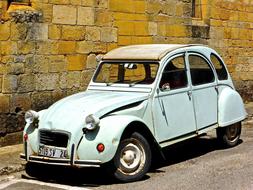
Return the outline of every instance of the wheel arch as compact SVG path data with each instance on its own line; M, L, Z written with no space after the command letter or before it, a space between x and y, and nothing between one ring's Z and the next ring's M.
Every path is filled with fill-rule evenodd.
M244 107L243 101L241 97L238 92L237 93L234 89L230 88L227 87L222 90L219 95L218 106L218 121L219 127L225 127L230 125L234 123L236 123L245 119L247 115L246 111Z
M130 137L132 133L137 132L143 136L148 142L150 146L152 153L152 155L156 155L156 153L162 154L161 149L161 148L157 142L154 136L150 130L146 125L146 124L140 121L133 121L129 123L122 134L121 139L122 141L125 138Z

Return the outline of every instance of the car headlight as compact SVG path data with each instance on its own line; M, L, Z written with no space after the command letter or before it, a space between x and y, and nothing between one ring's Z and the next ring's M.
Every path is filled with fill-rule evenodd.
M98 118L95 116L91 114L92 115L88 115L85 120L85 124L86 124L85 128L89 130L93 130L97 128L100 122L99 118Z
M37 120L39 116L38 112L31 110L30 110L26 112L25 115L25 119L26 123L33 123L33 122L36 118Z

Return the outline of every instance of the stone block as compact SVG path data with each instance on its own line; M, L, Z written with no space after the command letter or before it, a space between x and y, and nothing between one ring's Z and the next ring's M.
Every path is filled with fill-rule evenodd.
M91 41L100 41L101 37L101 32L100 27L86 27L86 40Z
M12 22L11 25L11 40L25 40L27 36L28 29L28 25L24 23L16 23Z
M96 68L98 63L97 64L96 58L96 54L90 54L87 58L87 63L86 68L89 69L95 69Z
M55 102L65 97L66 95L66 91L59 90L55 90L53 91L52 92L52 98L53 102Z
M76 46L76 42L74 41L60 41L59 43L58 50L59 54L71 54L75 52Z
M238 39L239 37L239 28L231 28L231 38L234 39Z
M146 1L140 0L138 1L133 1L134 12L137 13L145 13L146 7Z
M118 34L121 35L134 35L134 23L130 21L117 21L114 23L117 28L118 26Z
M66 24L75 25L77 20L77 11L76 7L72 6L60 5L54 5L53 8L53 23L62 24Z
M12 55L8 55L4 56L0 56L0 75L2 70L1 69L1 64L5 64L14 62L14 56Z
M61 45L61 42L51 41L40 41L36 43L36 50L37 54L42 55L58 54L59 53L59 49L58 48L60 43Z
M134 22L134 34L137 36L145 36L149 35L149 29L148 31L149 27L148 22Z
M158 26L156 22L149 22L148 25L148 31L149 35L157 35L158 31Z
M11 95L10 100L10 112L15 113L15 112L17 113L21 111L26 112L24 111L28 111L31 107L31 99L30 94L25 93L23 94L15 94Z
M74 40L78 41L86 39L85 38L85 27L81 26L63 26L62 29L62 39L65 40Z
M96 53L106 53L107 51L107 44L106 43L96 42L95 41L93 51L91 52Z
M29 66L32 71L32 73L47 73L49 69L49 60L48 56L42 55L35 55L34 58L34 62Z
M147 3L147 7L146 9L147 13L154 14L159 14L157 13L162 12L161 9L162 11L162 6L160 2L161 1L149 1L149 3Z
M119 36L118 39L118 45L128 45L132 44L132 37L130 36Z
M36 90L39 91L53 90L57 88L58 87L59 75L56 73L48 73L44 74L40 74L36 75Z
M28 31L26 40L32 40L43 41L48 40L48 24L44 23L36 23L32 25Z
M32 104L32 109L37 110L47 109L53 102L51 92L34 92L33 94L32 92L31 99Z
M175 37L184 37L191 36L191 32L188 30L187 26L179 25L168 25L166 29L167 29L166 35L168 36Z
M17 44L18 49L17 50L18 54L31 54L35 52L35 42L29 41L24 42L24 41L21 42L20 40Z
M62 75L60 77L60 88L63 89L67 89L78 88L80 87L81 73L80 71L72 71L74 72L62 73Z
M68 67L68 71L79 71L84 70L84 69L86 66L86 62L87 56L85 55L70 55L68 56L67 57Z
M134 1L132 0L124 1L114 0L110 0L109 3L109 10L119 12L135 12Z
M6 73L9 74L15 75L22 74L26 71L25 70L24 63L8 63L6 66Z
M94 43L89 41L79 41L81 42L77 42L77 53L81 53L88 54L92 52L93 51Z
M108 7L108 0L98 0L96 1L95 2L95 7L105 9L109 8Z
M11 41L2 41L1 43L0 41L1 50L0 54L5 55L9 55L16 54L17 52L18 47L17 46L17 42Z
M84 89L86 89L89 83L90 82L93 75L93 71L92 73L93 70L86 70L82 72L81 75L81 87Z
M78 11L77 24L80 25L94 25L95 17L95 12L94 8L90 7L78 7Z
M1 63L0 64L0 75L6 74L6 65Z
M0 41L4 41L9 39L10 37L10 33L11 35L10 30L11 26L10 28L10 22L5 22L7 23L0 24Z
M21 74L23 75L19 75L18 78L18 92L24 93L22 92L31 92L35 90L35 83L36 85L35 76L32 74Z
M146 21L148 20L148 16L144 14L140 14L126 13L118 12L114 12L113 15L114 20L119 21Z
M116 43L110 43L108 44L107 45L107 52L114 49L118 47L118 44Z
M0 74L0 94L2 91L2 78L3 78Z
M10 109L9 110L10 106L10 96L8 95L0 94L0 113L9 113Z
M53 4L66 5L70 3L70 0L49 0L49 3Z
M49 59L49 72L53 72L51 73L58 72L56 73L61 72L67 71L67 65L66 61L65 56L61 55L56 55L54 56L50 56Z
M4 75L3 77L2 92L5 93L12 93L17 91L17 85L18 87L17 80L17 76L15 75Z
M113 17L111 12L103 10L100 10L100 9L96 11L95 18L95 25L100 26L112 26L113 21Z
M118 32L116 28L107 27L103 27L101 30L101 41L104 42L117 42Z
M81 4L82 6L86 6L89 7L87 6L91 7L95 5L95 1L93 0L81 0Z
M132 40L132 44L151 44L153 42L152 37L148 36L144 37L146 36L141 36L137 37L133 37Z
M80 0L70 0L70 4L73 5L81 6L82 5L82 1Z
M60 25L49 25L48 32L49 39L56 40L60 39L61 37L61 30L62 26Z
M53 18L53 6L52 4L44 3L40 3L42 4L38 4L40 5L36 8L37 7L32 5L32 7L33 7L38 10L40 10L43 14L43 22L47 23L51 23Z

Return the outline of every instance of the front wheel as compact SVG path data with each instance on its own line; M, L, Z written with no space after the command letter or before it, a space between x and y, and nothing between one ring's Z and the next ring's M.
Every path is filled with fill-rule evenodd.
M151 151L150 146L146 139L140 134L136 132L134 132L130 137L123 139L120 143L117 151L112 161L111 162L112 168L110 169L114 168L113 173L114 177L123 182L127 182L136 181L140 179L146 174L150 167L151 163Z
M234 124L233 124L223 128L217 128L217 136L218 140L219 140L227 147L232 147L238 144L240 138L241 130L241 122L239 122Z

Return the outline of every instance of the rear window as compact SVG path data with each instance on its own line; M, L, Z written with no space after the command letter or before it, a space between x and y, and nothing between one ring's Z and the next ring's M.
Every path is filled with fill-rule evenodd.
M221 61L219 57L218 58L215 54L211 54L211 56L210 57L213 64L215 68L219 80L226 80L228 79L228 75L224 65L222 61Z

